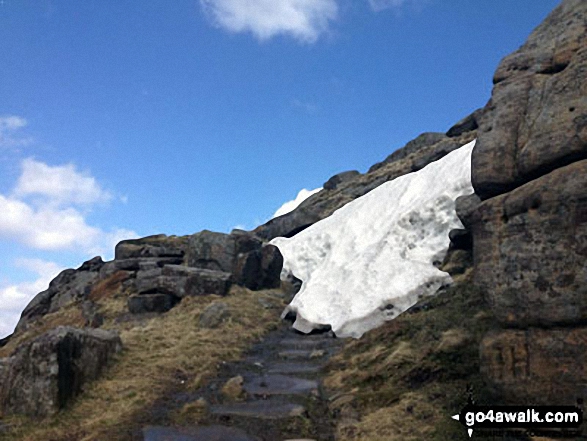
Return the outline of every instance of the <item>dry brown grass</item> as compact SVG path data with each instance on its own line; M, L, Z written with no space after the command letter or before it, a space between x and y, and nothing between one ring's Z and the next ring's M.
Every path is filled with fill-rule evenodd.
M101 379L87 386L83 394L67 409L56 416L33 424L27 419L12 418L7 422L15 427L9 440L36 441L63 441L67 440L84 441L119 441L131 439L131 432L139 428L148 409L158 400L168 395L170 390L179 391L189 391L197 389L205 379L213 376L220 362L237 359L245 348L277 324L282 301L274 300L277 309L265 309L258 301L259 297L276 298L273 291L252 292L240 287L233 287L230 294L222 299L230 308L231 317L216 329L199 329L197 320L204 307L221 298L214 296L186 298L176 307L167 313L143 319L125 316L126 300L122 293L101 302L101 311L106 317L105 327L119 329L124 346L123 351Z
M94 285L88 297L92 301L98 301L108 297L111 297L119 293L123 282L130 278L130 273L126 271L117 271L109 277L105 279L100 281Z
M378 441L467 439L466 433L459 424L450 419L450 415L458 412L467 402L467 387L472 386L478 398L491 399L479 375L478 349L480 340L487 330L494 325L480 292L472 287L469 274L460 278L458 283L437 297L427 300L414 311L408 312L383 326L368 333L358 340L347 342L343 351L330 361L325 386L334 395L330 408L338 417L337 440Z
M82 314L81 309L78 304L72 303L62 308L56 312L48 314L35 320L26 331L18 334L9 340L6 346L0 348L0 358L10 356L15 349L23 343L41 335L46 332L59 326L63 326L84 327L85 320Z

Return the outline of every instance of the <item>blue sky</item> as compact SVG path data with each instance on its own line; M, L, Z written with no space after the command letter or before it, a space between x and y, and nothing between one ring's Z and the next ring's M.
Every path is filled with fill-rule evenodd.
M121 238L159 233L190 234L205 228L225 232L236 226L251 228L268 219L285 202L294 198L301 188L315 189L336 172L352 169L363 171L423 131L445 131L455 122L486 103L490 95L492 75L500 59L518 47L558 2L553 0L246 0L194 0L123 2L107 0L0 0L0 257L0 336L10 331L21 308L63 267L76 266L96 253L111 259L113 244Z

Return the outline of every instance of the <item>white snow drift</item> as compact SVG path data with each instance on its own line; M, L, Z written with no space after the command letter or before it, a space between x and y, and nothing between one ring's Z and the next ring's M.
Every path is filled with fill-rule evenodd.
M357 337L397 316L415 304L421 297L434 294L441 286L452 282L450 276L435 267L433 262L442 260L449 246L448 234L451 229L463 227L455 213L455 199L459 196L473 193L471 181L471 156L475 140L419 171L402 176L386 183L341 208L328 217L291 238L276 237L271 243L279 248L284 258L284 275L290 272L303 281L302 287L284 313L291 310L298 313L294 328L306 333L319 326L330 325L338 337Z

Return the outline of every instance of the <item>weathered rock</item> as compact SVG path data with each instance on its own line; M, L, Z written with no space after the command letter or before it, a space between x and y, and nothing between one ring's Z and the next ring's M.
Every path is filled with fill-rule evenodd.
M180 298L187 296L195 296L211 294L226 295L230 288L232 281L232 275L226 272L187 267L179 265L165 265L161 271L152 270L145 272L138 272L135 283L136 289L139 294L159 293L165 293Z
M478 122L483 113L483 109L478 109L472 113L458 122L454 125L447 131L446 136L451 137L457 137L465 133L477 130L479 126Z
M272 245L266 245L259 249L238 255L233 272L237 284L244 286L252 290L267 289L276 288L280 286L280 275L283 264L283 258L278 248Z
M450 139L442 133L427 133L420 136L392 154L382 162L374 165L367 174L357 174L353 176L345 176L344 180L338 183L335 188L327 191L321 191L308 198L293 211L282 216L272 219L265 224L258 227L253 232L262 239L268 241L276 237L291 237L315 223L329 216L335 211L351 201L367 193L382 184L398 177L421 169L430 163L439 159L475 138L476 131L471 131Z
M340 184L347 181L352 180L356 176L361 174L357 170L351 170L353 171L348 171L336 174L327 180L323 185L323 190L334 190Z
M261 420L268 419L284 419L300 417L306 413L306 409L301 405L290 403L284 403L280 401L265 400L251 402L218 406L212 406L210 410L213 415L226 416L235 416L251 418L256 418Z
M508 326L521 327L579 323L587 319L587 204L587 159L556 170L507 194L484 201L474 213L472 230L474 239L475 281L486 292L487 298L498 320Z
M0 408L6 414L24 414L34 416L42 416L54 414L63 407L75 396L79 394L84 384L97 378L114 355L122 346L121 341L116 333L97 329L79 329L67 327L60 327L20 346L9 360L4 362L3 384L0 397Z
M119 260L135 258L172 257L175 258L183 258L185 251L185 244L182 238L171 237L161 234L138 239L126 240L119 242L115 248L115 260Z
M481 343L481 371L490 381L501 395L512 404L531 403L549 405L565 405L574 404L578 398L587 396L587 373L584 368L587 364L587 327L574 328L544 329L533 328L526 330L505 330L488 334Z
M104 319L103 315L99 311L97 306L94 302L90 301L84 301L82 304L82 315L85 320L85 327L97 328L103 325Z
M180 300L178 297L167 293L151 293L147 294L143 294L130 296L127 300L129 312L135 314L156 312L159 313L163 313L168 311L174 307Z
M0 398L4 396L3 387L4 389L4 383L8 375L8 371L10 363L10 358L0 358ZM0 402L0 411L2 410L1 401Z
M283 257L277 247L268 244L263 246L261 250L261 278L259 284L259 289L265 289L278 288L280 285L280 276L283 265Z
M0 348L1 348L7 345L12 337L13 334L12 334L0 339Z
M238 254L247 253L261 248L262 242L257 238L250 234L227 234L208 231L208 229L190 236L187 257L187 266L233 273Z
M249 436L245 432L235 428L215 425L213 426L203 426L183 428L157 427L148 427L143 430L144 441L259 441Z
M376 170L389 163L396 162L420 151L420 150L435 144L446 139L446 135L442 133L432 132L427 132L421 134L413 140L409 141L404 147L397 150L389 155L385 160L370 167L368 172L371 173Z
M77 271L81 271L98 272L104 264L104 262L100 256L97 256L83 263L77 270Z
M279 276L283 262L281 255L275 247L268 245L263 246L262 241L250 233L237 230L230 234L216 233L205 230L190 237L187 258L187 265L191 267L232 273L234 282L240 285L254 290L278 287L280 283Z
M238 400L243 397L245 392L243 388L244 380L242 376L239 375L229 379L224 385L221 390L222 394L226 397L232 400Z
M317 394L318 386L318 381L305 379L278 374L262 374L264 375L248 377L244 385L244 390L251 396L265 397L279 395L300 395Z
M74 301L86 298L91 291L92 286L99 278L99 273L104 264L99 256L82 264L77 270L71 269L64 270L50 282L48 289L40 293L25 307L15 331L19 332L25 329L29 323L39 317L51 312L55 312L62 307Z
M472 156L472 181L477 194L484 199L503 193L567 164L587 157L587 32L587 2L580 0L564 0L531 35L526 43L517 51L505 58L500 64L495 74L492 96L479 123L478 140Z
M471 234L468 230L464 229L454 229L449 232L450 248L454 249L467 250L472 250L472 239Z
M457 199L457 212L466 227L472 231L476 282L484 291L493 313L502 326L510 328L487 336L481 347L481 368L496 389L512 402L571 403L585 395L584 353L587 333L583 327L587 314L587 269L584 264L587 253L587 88L587 3L581 0L563 0L520 49L504 59L495 73L492 97L479 121L478 140L472 156L472 180L475 191L484 202Z
M222 302L214 302L205 309L202 313L199 318L199 326L202 328L215 328L221 325L224 321L230 317L230 310L227 304Z
M456 213L459 218L467 230L471 225L471 217L475 210L481 203L481 199L474 193L466 196L461 196L456 199L455 204Z
M453 249L449 249L440 267L441 270L446 272L453 276L465 273L469 269L473 267L473 261L472 254L471 250Z
M179 257L153 257L149 258L131 258L106 262L100 271L100 278L106 278L118 271L149 271L159 269L168 264L180 264L183 262L183 258Z
M166 265L163 269L163 277L168 277L177 279L184 278L185 282L184 291L179 292L178 296L196 296L210 294L227 295L232 283L232 275L227 272L209 270L197 268L192 268L176 265Z

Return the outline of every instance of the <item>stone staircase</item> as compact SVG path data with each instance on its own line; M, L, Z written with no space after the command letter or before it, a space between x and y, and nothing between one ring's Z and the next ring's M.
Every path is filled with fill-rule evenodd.
M333 431L334 427L321 384L321 369L329 358L340 349L343 341L333 338L331 333L307 335L299 334L284 324L251 348L243 360L222 365L218 376L197 392L188 396L177 397L177 407L198 402L205 408L203 422L196 426L148 426L143 429L142 434L144 441L308 441L334 441Z

